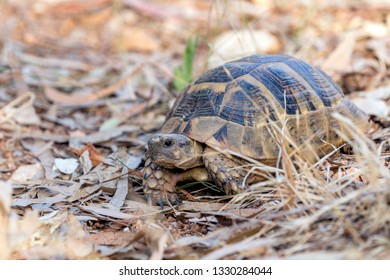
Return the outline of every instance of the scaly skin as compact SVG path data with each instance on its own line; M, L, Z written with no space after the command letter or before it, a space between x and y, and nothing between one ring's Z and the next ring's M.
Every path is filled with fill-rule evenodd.
M151 161L151 159L147 159L145 165L144 169L143 182L143 186L145 195L149 204L158 204L161 208L165 204L169 204L174 205L180 203L180 202L176 194L176 190L175 188L178 181L178 176L170 170L162 167Z
M143 182L144 192L149 204L158 204L162 209L164 204L176 205L180 203L176 193L176 184L181 181L191 180L200 181L207 181L211 179L206 169L202 167L197 167L181 172L174 172L173 170L164 168L158 165L148 158L146 161L144 169Z
M235 161L216 151L207 147L204 152L203 157L204 167L197 167L184 171L179 172L175 170L165 168L155 163L149 157L146 161L144 171L144 180L143 185L145 194L149 204L158 204L161 208L165 204L175 205L180 203L176 193L176 184L180 181L192 180L199 181L213 181L219 186L224 189L227 194L241 193L247 187L247 183L242 183L248 171L239 166L243 162L239 160Z
M248 172L248 171L241 167L239 163L227 157L221 153L219 153L211 148L207 147L204 152L203 158L204 164L210 175L213 179L219 186L223 188L226 194L233 194L241 192L248 187L247 182L242 183L244 179Z

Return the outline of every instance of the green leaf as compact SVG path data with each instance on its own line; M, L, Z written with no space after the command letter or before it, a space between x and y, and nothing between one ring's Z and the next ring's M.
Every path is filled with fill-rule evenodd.
M225 192L220 187L214 184L207 181L196 181L194 182L190 182L185 184L179 187L182 189L185 189L191 187L195 185L200 184L212 190L217 192L221 193Z
M193 67L193 61L195 54L198 38L197 36L193 39L192 37L188 40L186 48L183 55L183 60L182 64L174 69L174 74L173 83L174 87L177 91L181 91L192 81L193 77L192 69Z

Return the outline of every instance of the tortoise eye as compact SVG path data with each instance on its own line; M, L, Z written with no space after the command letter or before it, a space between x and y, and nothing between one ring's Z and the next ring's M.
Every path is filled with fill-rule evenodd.
M166 140L165 139L163 143L164 147L168 147L167 148L172 146L173 145L173 141L169 139Z

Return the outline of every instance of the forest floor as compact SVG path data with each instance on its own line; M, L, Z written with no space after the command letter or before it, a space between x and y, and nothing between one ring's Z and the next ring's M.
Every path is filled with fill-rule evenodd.
M163 0L66 0L8 1L0 1L0 240L0 259L325 259L390 259L390 3L385 0L298 1L244 0L235 1ZM336 152L310 165L301 161L283 167L243 195L227 196L210 184L184 184L178 192L182 203L174 208L150 206L145 202L141 184L147 139L160 128L170 107L184 85L211 67L253 53L284 53L292 55L324 70L341 86L347 98L369 114L371 128L367 135L354 131L353 154Z

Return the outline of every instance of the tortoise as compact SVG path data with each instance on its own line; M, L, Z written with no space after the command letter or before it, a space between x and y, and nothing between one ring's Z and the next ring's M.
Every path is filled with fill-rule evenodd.
M360 129L367 132L368 126L367 115L344 97L343 93L334 81L323 71L289 55L252 55L225 64L208 71L186 87L177 99L161 128L161 132L152 136L148 142L148 149L145 162L143 188L149 203L162 205L179 203L175 190L176 182L184 180L212 180L228 193L239 193L246 189L251 180L244 180L249 170L240 167L248 163L247 159L251 159L273 165L280 155L281 145L280 137L286 135L303 150L310 148L321 157L345 143L345 139L340 133L352 137L344 127L339 119L333 117L334 111L352 121ZM292 144L286 146L287 152L293 151Z

